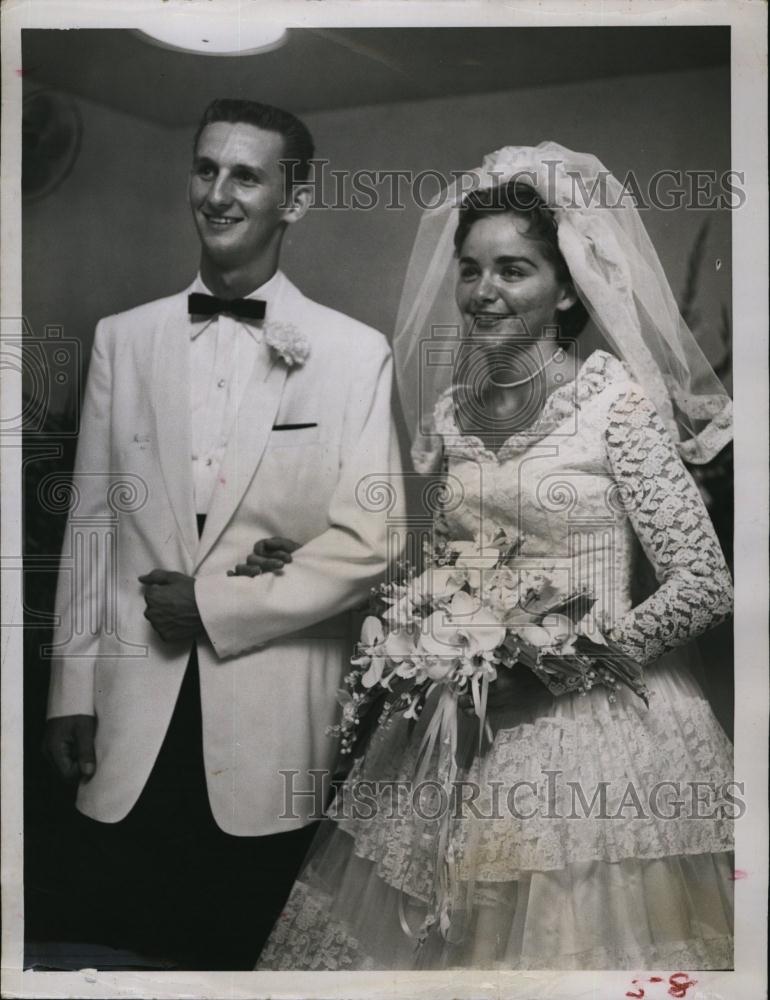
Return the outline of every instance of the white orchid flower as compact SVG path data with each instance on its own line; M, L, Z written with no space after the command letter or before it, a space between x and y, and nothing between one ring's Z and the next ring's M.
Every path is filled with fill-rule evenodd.
M441 601L450 598L465 584L467 575L462 568L451 566L434 566L429 568L419 577L413 583L415 597L419 599L430 599L434 601Z
M478 606L475 600L466 592L458 592L454 596L446 612L439 610L426 619L425 627L420 637L420 648L426 654L443 658L465 658L492 651L502 643L505 637L505 628L488 608Z
M455 668L456 664L456 657L451 657L431 656L424 658L421 664L421 672L432 681L437 682L443 682L449 679Z
M390 605L383 613L382 618L390 627L395 629L407 626L413 622L415 617L412 597L408 593Z
M417 651L415 636L409 631L399 629L390 632L384 641L383 648L387 657L395 663L399 663L415 655Z
M577 635L574 625L567 616L559 614L545 615L540 625L529 626L522 631L522 638L527 642L541 649L547 648L558 649L560 653L567 653L572 652Z
M416 652L415 639L409 632L399 629L392 630L386 635L381 621L376 616L367 616L362 625L361 642L365 655L352 661L354 664L361 665L368 663L368 668L362 676L361 683L367 689L379 684L387 687L387 678L383 680L384 671L388 665L400 663Z
M363 686L367 688L372 687L380 682L387 662L384 645L385 639L385 633L382 623L377 617L370 615L364 621L362 625L360 644L365 654L351 660L354 665L365 665L368 661L368 667L361 679Z
M521 636L524 641L539 649L551 648L552 644L552 637L549 631L538 625L532 625L522 630Z
M360 642L365 648L370 649L380 645L385 640L385 634L382 623L376 616L370 615L365 618L362 625Z

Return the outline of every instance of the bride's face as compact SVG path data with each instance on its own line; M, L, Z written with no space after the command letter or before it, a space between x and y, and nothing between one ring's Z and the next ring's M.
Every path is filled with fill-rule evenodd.
M543 328L556 324L558 313L567 309L575 303L576 295L570 284L559 280L555 266L544 256L542 244L526 235L527 219L510 212L489 215L474 222L460 250L456 300L464 320L466 333L472 331L501 340L526 337L540 339L543 335Z

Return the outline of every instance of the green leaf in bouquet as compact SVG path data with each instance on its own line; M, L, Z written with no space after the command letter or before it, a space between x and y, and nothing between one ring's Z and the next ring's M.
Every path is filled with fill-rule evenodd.
M535 616L540 617L551 612L561 596L559 588L550 582L546 582L538 593L534 593L524 602L522 610Z
M541 659L539 664L535 671L552 694L557 696L568 693L573 693L586 690L592 686L589 678L590 662L584 658L570 655L562 656L554 656L545 655Z
M596 599L587 592L580 592L572 596L548 609L543 616L547 615L556 614L563 615L569 618L574 624L581 620L591 609L596 603Z

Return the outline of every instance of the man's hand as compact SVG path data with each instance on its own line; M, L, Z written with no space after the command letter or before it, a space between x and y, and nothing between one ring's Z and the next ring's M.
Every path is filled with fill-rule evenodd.
M270 538L260 540L254 545L252 553L248 555L245 563L237 564L234 570L228 570L228 576L246 576L253 577L268 572L280 572L284 566L292 561L292 553L301 547L299 543L287 538L275 536Z
M96 768L94 745L94 735L96 727L96 718L90 715L73 715L49 719L46 724L43 742L43 752L62 777L68 781L82 780L87 781L94 775Z
M192 639L201 634L204 630L195 599L194 588L194 578L178 572L157 569L138 578L145 587L146 610L143 614L163 640L168 642Z

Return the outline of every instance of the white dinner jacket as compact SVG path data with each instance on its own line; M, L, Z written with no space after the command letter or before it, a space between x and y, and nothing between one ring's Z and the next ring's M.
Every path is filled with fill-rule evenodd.
M164 738L188 660L190 642L164 643L144 618L144 593L137 577L157 567L195 575L196 599L208 637L198 642L206 776L213 815L223 831L238 835L263 835L303 826L315 806L308 795L284 802L287 787L299 792L311 788L308 770L332 768L336 745L324 730L337 719L336 695L352 651L346 610L362 602L398 551L389 526L400 523L403 505L398 454L391 413L391 355L385 340L377 331L306 298L284 277L284 286L268 320L291 324L308 340L311 352L304 364L289 367L267 344L238 412L202 536L198 538L193 496L190 435L188 290L102 320L97 326L82 416L70 514L57 595L57 625L48 715L96 714L96 775L78 789L78 808L95 819L114 823L127 815L144 786ZM303 544L283 572L250 578L228 577L226 571L244 559L258 539L283 535ZM274 431L284 425L313 425Z

